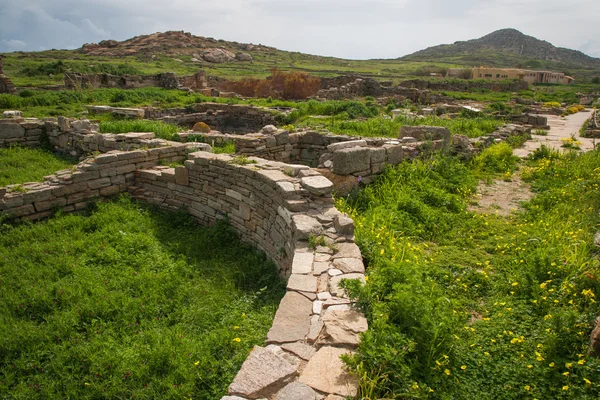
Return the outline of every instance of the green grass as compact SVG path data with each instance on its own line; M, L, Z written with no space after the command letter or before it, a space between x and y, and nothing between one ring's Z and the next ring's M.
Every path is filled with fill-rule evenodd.
M12 184L19 184L27 182L35 182L42 181L45 176L50 175L59 170L70 168L77 163L77 160L70 157L61 156L44 149L33 149L24 147L14 146L9 148L0 149L0 187Z
M146 132L155 132L156 137L168 140L178 140L178 133L188 130L177 125L168 124L161 121L145 120L114 120L112 121L102 121L100 124L100 133L113 133Z
M356 224L356 238L368 263L368 282L366 286L349 285L369 319L369 331L364 334L356 356L347 361L360 377L360 398L501 399L529 398L548 399L596 399L600 390L600 360L588 354L589 336L600 309L597 302L600 293L598 252L592 243L600 222L597 211L600 205L600 152L592 152L581 155L538 152L522 169L521 176L530 183L537 196L527 204L524 212L508 218L470 212L467 208L481 174L493 174L515 167L514 160L505 165L490 158L504 158L504 150L491 150L481 160L465 165L447 157L423 161L417 160L388 169L377 182L351 197L338 200L338 206L352 215Z
M310 126L316 128L326 128L334 133L353 136L376 137L384 137L397 138L401 127L405 125L415 126L420 125L426 125L447 127L453 134L459 134L466 135L472 138L483 136L492 133L504 123L504 121L488 117L460 117L452 119L436 117L414 118L400 116L393 120L379 117L362 120L311 119L311 118L304 119L300 125Z
M217 399L222 396L253 346L263 344L284 289L273 264L238 240L227 225L221 223L212 228L201 227L188 215L158 212L125 198L99 205L88 215L61 215L43 223L0 227L0 394L11 399L107 398L168 399Z

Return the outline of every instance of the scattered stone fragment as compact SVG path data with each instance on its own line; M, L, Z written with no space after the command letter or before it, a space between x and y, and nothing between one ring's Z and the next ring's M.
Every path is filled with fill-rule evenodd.
M298 239L308 239L312 235L319 236L322 232L323 228L320 222L314 218L304 214L296 214L292 216L292 218Z

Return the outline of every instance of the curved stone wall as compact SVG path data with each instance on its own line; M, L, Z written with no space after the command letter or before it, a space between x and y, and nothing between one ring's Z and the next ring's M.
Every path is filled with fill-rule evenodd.
M340 286L342 279L365 280L364 267L360 250L354 242L354 228L352 220L335 209L331 191L333 186L331 182L309 167L259 159L202 152L187 154L192 144L170 143L165 147L146 150L114 151L87 159L71 170L62 171L47 178L45 182L10 186L0 189L0 215L10 218L42 219L59 209L69 212L83 209L90 201L127 191L137 198L167 209L185 209L203 223L209 224L226 217L244 240L261 249L278 265L280 273L287 281L287 291L281 302L268 335L266 347L255 346L230 386L228 399L288 399L300 392L305 398L332 399L357 395L357 382L345 370L339 355L351 353L358 346L360 333L367 330L367 322L363 315L353 308ZM170 168L159 164L183 159L188 158L184 166Z

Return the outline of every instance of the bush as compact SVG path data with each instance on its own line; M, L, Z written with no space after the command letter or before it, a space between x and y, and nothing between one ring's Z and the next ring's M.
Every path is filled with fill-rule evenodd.
M513 148L507 143L502 142L491 146L485 149L471 161L474 169L479 172L488 174L512 172L516 169L518 158L519 157L513 156Z
M269 78L263 79L247 78L240 81L232 81L226 82L223 86L226 90L234 92L247 97L260 97L264 98L271 97L281 99L305 99L315 95L320 87L320 78L311 76L305 73L299 72L283 72L277 69L273 69Z

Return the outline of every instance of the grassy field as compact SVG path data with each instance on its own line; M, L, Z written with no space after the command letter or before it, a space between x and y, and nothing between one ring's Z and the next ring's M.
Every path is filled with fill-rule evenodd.
M429 117L417 119L412 118L398 117L395 119L386 119L382 117L376 117L363 120L329 120L310 118L306 119L298 125L301 125L317 128L324 128L329 130L334 133L352 136L375 137L384 137L397 138L401 127L404 125L414 126L425 125L446 127L450 130L452 134L459 134L466 135L472 138L483 136L493 132L499 127L505 123L501 120L487 117L468 118L470 117L461 117L453 119L434 117Z
M15 146L15 147L0 149L0 187L10 184L19 184L27 182L35 182L42 181L45 176L50 175L59 170L68 169L79 162L75 158L61 156L44 149L33 149Z
M362 287L352 286L351 291L369 318L369 331L364 334L357 356L348 361L361 379L360 397L366 399L392 398L469 399L597 399L600 392L600 360L588 354L589 336L600 310L597 302L600 292L598 252L593 245L593 238L600 225L598 210L600 203L600 152L559 155L550 151L539 151L520 168L523 179L530 183L537 196L526 205L524 211L508 218L471 212L467 210L479 179L511 175L519 166L511 154L500 147L492 147L466 166L451 158L440 157L425 161L418 160L391 168L375 183L359 193L338 201L338 207L350 213L355 220L357 240L368 262L368 284Z
M221 64L191 62L192 56L177 56L178 62L175 58L159 55L154 60L143 56L131 56L115 58L104 56L88 56L84 54L66 50L51 50L42 52L24 53L4 53L4 71L18 87L35 87L45 85L57 85L63 83L63 74L66 70L77 72L88 73L103 72L115 74L154 74L162 72L174 72L180 75L192 75L202 68L210 75L236 80L245 77L267 77L271 69L277 68L283 71L293 71L306 72L316 76L329 77L341 74L358 74L384 80L390 80L396 83L407 77L415 77L423 67L451 68L460 66L454 63L413 62L397 60L348 60L276 50L257 51L252 53L254 60L251 64L237 62Z
M14 399L102 398L173 399L217 399L222 396L252 347L263 342L284 289L274 265L238 240L226 224L210 228L202 227L186 215L158 212L125 198L108 203L101 203L87 215L61 215L43 223L0 227L0 397Z

